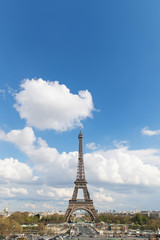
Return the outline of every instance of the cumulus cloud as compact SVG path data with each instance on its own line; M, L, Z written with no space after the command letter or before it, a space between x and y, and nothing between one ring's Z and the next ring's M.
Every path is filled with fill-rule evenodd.
M137 152L131 151L127 148L122 148L109 150L107 151L101 151L90 154L85 154L85 158L87 170L87 175L93 182L95 178L97 181L115 183L123 184L127 184L146 185L146 186L153 185L160 185L160 171L158 167L152 165L152 159L150 159L150 163L145 164ZM160 154L159 157L160 160Z
M36 185L32 186L28 191L23 187L13 187L0 189L4 196L11 198L21 195L20 197L30 196L33 201L42 200L47 202L50 206L50 202L54 199L57 205L61 202L67 203L67 202L72 196L74 184L76 177L78 158L78 151L66 153L67 152L60 153L54 148L49 147L45 140L36 137L32 128L28 127L21 130L12 130L11 132L7 133L1 131L0 136L1 140L9 141L15 144L28 156L33 163L33 170L28 166L12 158L0 160L0 176L1 182L11 182L26 183L29 181L33 182L34 180L33 171L34 170L41 181L42 186ZM120 144L115 149L94 151L90 153L84 154L84 162L87 181L93 186L102 186L107 189L110 187L113 191L112 193L102 189L94 189L89 186L89 190L91 197L95 202L95 206L102 207L116 206L119 195L115 195L118 186L119 192L123 192L125 188L131 189L131 185L136 190L131 193L133 198L135 196L135 192L139 189L145 188L152 189L160 186L160 150L156 149L149 149L131 150L127 147ZM126 203L128 196L121 196L121 201ZM134 206L133 201L130 206ZM40 207L48 208L41 205ZM69 186L66 188L63 186ZM120 203L118 203L120 209Z
M94 196L93 194L95 200L97 201L104 202L113 202L114 201L112 197L110 196L105 195L105 193L97 193L99 192L95 193L94 192Z
M160 186L160 152L153 149L149 149L136 151L130 150L127 148L121 147L123 148L114 149L106 151L100 151L89 153L84 155L84 161L86 173L87 180L91 183L99 183L103 184L105 183L142 185L151 186L156 185ZM43 177L44 182L50 185L54 183L61 184L68 183L72 183L76 177L78 157L78 152L63 153L61 154L57 152L51 154L51 149L47 148L43 149L43 155L40 147L40 149L36 151L36 155L37 161L39 155L44 157L45 160L47 156L51 161L40 162L36 161L35 168L38 173Z
M28 125L35 127L42 130L45 129L53 129L57 131L66 131L82 125L81 121L88 117L92 117L92 112L94 109L92 97L88 90L83 90L78 92L78 94L72 94L68 88L64 84L60 85L58 81L52 82L46 81L41 78L37 80L33 79L32 80L26 79L21 85L22 90L15 94L16 103L14 106L19 113L21 118L26 120Z
M19 130L13 130L6 134L1 130L0 131L0 140L8 141L9 142L13 143L18 146L21 150L25 152L30 151L33 149L33 144L36 139L36 138L32 129L33 128L27 127L23 128L25 129Z
M64 188L48 187L45 186L44 189L39 189L38 188L37 193L39 196L43 196L56 199L62 199L64 200L66 198L71 198L73 190L73 188L67 188L69 187Z
M116 148L123 148L124 146L124 148L128 146L128 141L119 141L115 140L114 139L113 144Z
M17 188L13 187L15 188L11 188L11 192L15 194L20 194L27 195L28 193L27 189L23 188Z
M24 204L25 209L26 208L35 209L37 206L35 204L31 203L28 203Z
M44 140L40 138L36 138L33 131L31 127L27 127L21 130L13 130L8 133L7 134L1 131L0 134L0 139L6 141L14 143L17 146L27 155L34 164L34 168L39 175L43 176L43 180L44 182L48 182L50 184L54 182L55 181L61 183L70 181L72 176L76 173L76 163L75 159L77 159L77 152L64 153L60 154L59 153L55 148L50 148ZM34 176L34 180L36 180L35 178ZM51 170L52 168L52 171L48 171Z
M118 148L105 151L100 151L84 154L85 167L87 174L86 173L87 178L90 183L102 183L127 184L151 186L155 185L160 186L160 151L153 149L131 150L127 147L126 147L120 145L116 147ZM51 185L56 184L61 184L72 183L76 177L78 156L78 152L60 153L54 148L49 147L45 141L40 138L36 138L32 129L28 127L21 130L13 130L5 135L4 131L0 136L1 138L15 143L23 151L27 154L34 164L34 169L40 177L43 176L43 183ZM0 174L10 179L15 178L23 179L28 178L28 175L33 177L31 169L27 166L12 159L7 165L16 166L27 168L23 175L23 170L18 170L18 167L11 167L5 168L4 165L7 160L0 163L0 169L3 169ZM53 196L58 194L54 190L49 193ZM14 174L16 170L20 174ZM23 141L20 140L23 135ZM9 170L12 173L8 173L8 168Z
M0 176L1 180L7 181L22 182L29 182L33 180L34 178L32 169L27 165L24 163L20 162L16 159L10 158L5 158L4 160L0 159Z
M93 142L91 143L86 144L86 147L87 149L96 150L97 148L96 144Z
M10 197L8 198L13 197L15 196L16 195L12 193L10 188L5 187L1 186L0 187L1 197Z
M18 188L12 187L12 188L1 186L0 187L1 197L7 197L12 198L16 196L17 198L17 195L27 195L28 192L27 191L25 188Z
M38 189L37 192L38 195L43 196L44 194L44 190L42 189Z
M158 149L141 149L137 150L130 150L130 154L134 155L139 158L141 159L141 160L144 164L148 164L156 167L159 169L160 169L160 150Z
M42 206L47 209L53 209L53 206L51 206L48 204L47 203L43 203L43 205Z
M141 133L144 135L152 136L155 135L159 135L160 134L160 130L151 130L147 127L146 127L142 129Z
M51 192L56 193L54 194L60 198L62 198L71 197L73 190L73 188L55 188L51 187L50 190Z

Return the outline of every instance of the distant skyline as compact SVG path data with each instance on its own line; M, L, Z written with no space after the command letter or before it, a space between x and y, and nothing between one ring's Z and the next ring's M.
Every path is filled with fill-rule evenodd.
M68 202L72 195L77 168L78 152L78 134L82 128L83 138L84 162L89 191L96 209L109 211L114 209L118 211L139 209L144 210L159 210L160 186L160 30L160 2L148 0L99 0L76 1L52 0L19 1L4 0L0 2L0 155L0 211L8 206L9 210L31 211L66 210Z

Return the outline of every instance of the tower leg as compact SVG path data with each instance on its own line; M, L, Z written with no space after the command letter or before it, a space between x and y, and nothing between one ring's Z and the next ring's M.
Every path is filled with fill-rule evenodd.
M77 199L78 191L78 187L75 186L74 189L73 193L72 200L76 200Z
M85 201L86 200L90 200L90 195L86 186L84 187L83 188L83 192Z

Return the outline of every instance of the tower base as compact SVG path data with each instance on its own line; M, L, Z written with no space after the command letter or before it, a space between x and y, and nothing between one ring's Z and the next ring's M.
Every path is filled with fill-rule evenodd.
M93 204L93 200L82 200L78 199L80 200L69 200L69 205L66 211L65 216L66 221L69 222L70 217L73 212L77 210L84 210L88 212L90 214L92 221L95 221L97 216L97 213L95 209Z

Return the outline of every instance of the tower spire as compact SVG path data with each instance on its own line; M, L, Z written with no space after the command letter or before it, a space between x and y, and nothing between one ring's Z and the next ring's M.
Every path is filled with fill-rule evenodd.
M83 136L81 132L81 129L80 132L78 136L79 140L79 146L78 161L77 176L76 180L80 181L84 181L85 179L84 165L83 156L83 146L82 144Z

